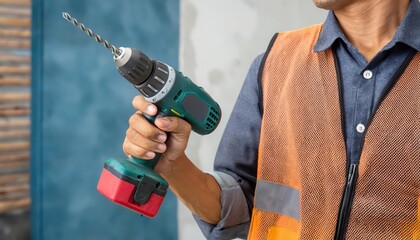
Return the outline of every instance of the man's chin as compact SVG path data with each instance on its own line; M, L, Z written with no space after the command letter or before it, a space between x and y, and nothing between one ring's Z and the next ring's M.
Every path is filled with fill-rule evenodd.
M336 10L340 5L340 0L313 0L314 3L316 7L327 10Z

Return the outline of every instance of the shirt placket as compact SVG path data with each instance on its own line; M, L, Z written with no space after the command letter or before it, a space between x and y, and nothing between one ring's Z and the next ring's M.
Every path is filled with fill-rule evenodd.
M367 125L373 108L374 102L374 91L376 74L376 69L368 66L359 74L358 84L357 91L355 95L354 104L354 117L352 125L352 130L353 134L352 143L351 156L350 163L358 163L361 150L361 146L365 132L367 131Z

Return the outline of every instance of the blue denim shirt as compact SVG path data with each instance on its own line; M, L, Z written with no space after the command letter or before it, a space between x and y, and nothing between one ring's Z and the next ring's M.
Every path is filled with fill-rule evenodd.
M412 49L420 51L420 1L412 0L407 13L390 42L369 62L358 51L346 38L333 12L329 12L317 42L314 48L314 52L324 51L330 48L336 53L340 75L344 116L345 137L347 156L349 163L358 163L362 144L362 137L373 111L380 101L380 97L394 74L400 68ZM207 239L219 239L246 238L249 227L250 215L253 204L254 191L256 182L257 155L262 117L259 108L258 71L263 56L259 55L254 61L251 66L229 120L218 149L212 174L221 187L222 191L222 202L221 221L216 225L208 224L195 216L196 220Z

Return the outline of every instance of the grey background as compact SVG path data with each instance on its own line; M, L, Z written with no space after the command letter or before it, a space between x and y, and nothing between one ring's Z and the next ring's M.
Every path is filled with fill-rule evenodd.
M194 81L203 87L220 103L222 110L222 121L216 131L207 136L199 136L193 133L186 153L198 167L206 171L211 171L217 146L249 67L254 58L265 51L273 35L279 31L288 31L323 22L326 17L327 12L316 8L311 0L265 0L261 1L255 0L181 0L180 69ZM190 213L183 205L179 203L179 239L186 240L197 240L204 239Z

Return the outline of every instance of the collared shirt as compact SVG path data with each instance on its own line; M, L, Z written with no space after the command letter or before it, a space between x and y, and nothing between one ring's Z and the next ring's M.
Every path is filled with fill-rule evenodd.
M333 12L329 13L314 49L314 52L324 51L330 48L336 53L340 74L344 115L346 148L348 161L352 163L358 162L362 144L362 136L386 86L394 74L400 68L412 49L420 52L420 27L417 26L420 21L420 1L412 0L407 13L390 42L369 62L358 51L347 39L343 33ZM222 202L221 221L216 225L209 224L196 217L197 222L207 239L231 239L235 237L246 238L249 227L250 215L253 204L253 200L256 181L257 161L257 156L262 118L259 107L258 71L262 58L262 54L256 58L252 64L231 115L219 146L216 156L213 175L221 187L222 191Z

